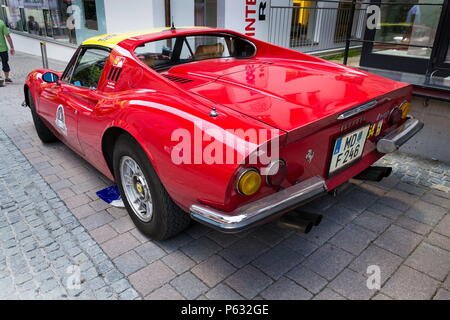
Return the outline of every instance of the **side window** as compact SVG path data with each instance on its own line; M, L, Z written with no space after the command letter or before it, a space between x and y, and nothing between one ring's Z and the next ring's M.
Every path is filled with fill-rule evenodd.
M90 88L92 89L96 89L102 73L108 58L110 54L107 50L88 48L83 51L78 58L78 60L74 69L70 80L70 84L77 86Z

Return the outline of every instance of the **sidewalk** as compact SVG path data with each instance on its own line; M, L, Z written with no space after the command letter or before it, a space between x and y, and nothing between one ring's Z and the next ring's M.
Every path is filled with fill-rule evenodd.
M25 245L16 229L16 223L29 225L28 231L34 239L37 232L26 217L32 210L21 202L36 203L35 192L52 197L45 201L58 204L45 210L55 218L41 220L43 229L49 230L49 245L60 244L57 231L52 230L52 221L73 218L72 223L82 225L76 228L98 253L103 255L114 272L113 279L104 278L105 291L111 292L111 298L180 299L450 299L450 165L412 157L398 153L384 158L383 162L394 167L394 174L380 183L357 183L337 198L327 196L307 206L324 214L323 222L307 235L278 228L273 223L236 235L224 235L197 224L176 238L163 242L150 241L135 228L125 210L111 207L96 197L95 192L112 183L61 143L43 145L36 136L29 110L20 107L23 97L23 79L29 71L40 66L40 58L20 53L12 59L13 78L17 83L0 89L0 175L0 194L7 194L8 199L1 197L0 235L1 239L0 264L0 293L6 289L22 298L37 289L20 288L12 269L14 257L6 246L10 244L25 255ZM381 273L381 290L366 288L368 266L377 265ZM83 251L95 269L100 271L100 265L75 237L66 240ZM53 270L58 258L43 249L41 253ZM87 275L87 271L81 270L86 279L82 286L89 293L94 285ZM52 276L59 284L58 288L64 291L65 275L56 273ZM33 268L24 269L24 279L36 277ZM16 214L9 213L13 200L19 208ZM117 294L118 280L121 275L122 294ZM61 70L64 65L52 61L50 65ZM26 191L32 180L38 190ZM74 264L74 257L65 252L64 257ZM92 298L104 298L94 291ZM56 297L66 298L61 294Z

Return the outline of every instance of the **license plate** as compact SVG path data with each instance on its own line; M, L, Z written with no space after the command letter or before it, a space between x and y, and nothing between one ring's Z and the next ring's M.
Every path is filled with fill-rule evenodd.
M335 142L332 155L329 171L330 174L342 168L359 159L362 155L364 148L370 125L367 125L356 130L343 136L339 137Z

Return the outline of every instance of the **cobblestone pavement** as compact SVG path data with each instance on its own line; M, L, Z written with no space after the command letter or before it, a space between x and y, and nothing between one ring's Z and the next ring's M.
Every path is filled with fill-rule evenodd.
M40 64L37 57L20 54L12 59L13 68L16 72L16 84L0 89L0 127L20 150L49 186L38 182L41 177L32 174L29 165L9 143L8 138L0 138L3 149L12 150L11 155L2 151L0 157L4 165L0 174L1 188L10 190L8 196L15 197L19 212L11 214L9 208L2 209L1 228L3 255L10 256L9 244L15 251L26 252L27 248L15 229L14 217L23 217L23 224L28 223L27 217L33 210L21 205L22 201L36 204L35 195L25 188L33 182L42 195L38 204L54 192L58 196L48 200L54 219L61 222L74 216L84 228L78 227L67 233L74 239L74 247L82 250L93 268L101 272L99 262L94 260L75 233L76 229L88 239L87 231L109 258L104 260L127 277L119 282L127 288L129 281L142 298L155 299L450 299L450 165L412 157L399 153L385 157L382 162L394 166L394 174L380 183L354 183L342 194L336 198L326 196L309 204L307 209L321 212L324 216L322 223L307 235L279 228L272 224L234 235L225 235L196 224L180 235L168 241L160 242L151 241L138 232L124 210L111 207L97 198L95 192L112 184L107 179L62 144L43 145L36 136L29 111L19 107L23 99L21 81L26 73ZM27 294L35 289L11 287L11 277L8 273L5 280L4 258L1 259L0 292L5 288L18 295L21 290ZM372 265L379 266L381 273L381 290L367 289L368 267ZM50 230L48 239L54 239L50 246L59 243L58 229L52 230L52 221L42 218L42 226ZM45 256L57 274L59 253ZM63 244L71 241L67 238L60 246L62 257L74 260ZM20 246L13 245L13 241L7 240L10 230L16 233L15 240ZM4 172L16 173L27 183L21 183ZM34 278L34 269L26 269L23 278ZM6 258L9 272L14 273L13 261ZM115 291L112 283L103 290ZM92 288L92 280L86 279L86 285ZM27 194L16 195L22 187ZM94 248L98 248L93 242L86 240Z

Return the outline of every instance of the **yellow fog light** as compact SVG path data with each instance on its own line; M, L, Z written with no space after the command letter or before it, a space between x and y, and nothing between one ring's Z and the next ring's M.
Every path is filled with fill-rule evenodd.
M409 114L410 110L410 102L405 101L405 102L402 103L400 107L402 111L402 118L407 118L405 117Z
M248 169L241 174L238 179L237 188L238 192L243 195L249 196L254 194L258 191L261 186L262 180L261 176L257 170L253 168L249 169Z

